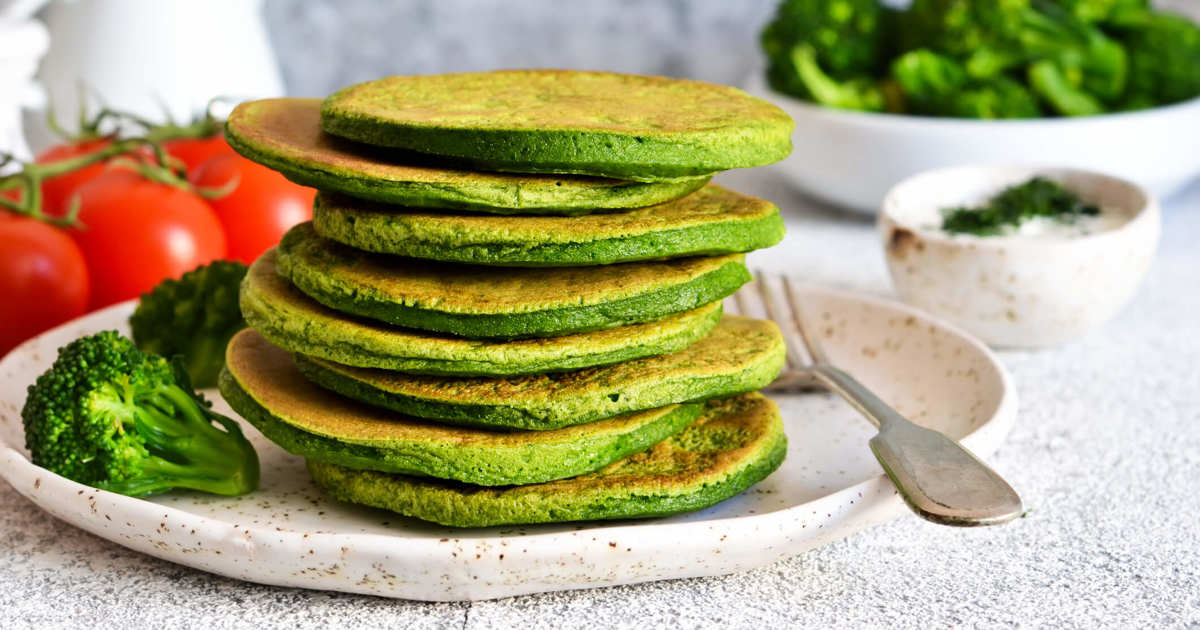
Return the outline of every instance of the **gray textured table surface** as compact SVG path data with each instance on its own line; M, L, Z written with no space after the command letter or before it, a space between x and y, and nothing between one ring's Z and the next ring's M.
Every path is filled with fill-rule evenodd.
M1004 527L974 530L945 529L909 516L815 551L745 574L466 604L428 604L260 586L218 577L138 554L54 520L0 482L0 627L287 627L547 627L853 627L1036 626L1200 627L1200 246L1200 184L1168 205L1160 254L1136 301L1106 327L1075 343L1051 351L1003 354L1019 388L1021 407L1016 429L992 461L1022 494L1030 510L1027 517ZM785 210L791 232L783 245L752 257L755 264L807 275L819 282L886 294L889 287L871 223L811 205L773 181L766 171L726 175L726 184L776 200Z

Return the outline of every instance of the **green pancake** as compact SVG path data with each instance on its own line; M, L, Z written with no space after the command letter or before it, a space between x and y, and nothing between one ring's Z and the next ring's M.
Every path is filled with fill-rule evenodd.
M428 476L485 486L537 483L592 472L618 459L643 450L681 430L697 418L703 406L699 404L674 405L552 431L534 432L501 432L449 427L407 417L351 400L310 384L296 369L289 353L276 347L254 331L246 330L233 337L227 349L226 366L219 379L220 392L233 409L271 440L293 454L350 468Z
M468 171L438 163L427 155L413 154L408 156L331 136L320 131L320 99L275 98L242 103L233 110L226 124L226 139L237 152L284 174L287 178L300 184L382 202L413 207L445 208L503 214L580 214L602 209L643 207L667 201L690 193L708 181L707 175L669 182L646 183L580 176L520 175Z
M515 70L493 72L391 77L347 87L328 97L321 106L321 126L327 133L364 143L450 157L477 169L532 173L572 173L645 181L660 181L775 163L790 154L793 122L779 107L734 88L690 80L600 72L549 70Z
M294 357L300 372L315 383L349 397L406 414L464 426L534 430L555 429L665 405L733 395L766 387L778 374L784 361L785 345L777 327L771 322L727 314L710 335L679 352L572 372L500 378L449 378L412 375L393 371L349 367L302 355Z
M598 265L660 259L745 252L774 245L782 239L785 227L775 204L710 185L673 202L628 211L572 217L509 217L478 215L453 215L370 203L334 194L319 193L314 204L314 227L319 235L361 250L426 259L483 265L556 267Z
M317 236L309 222L290 229L277 249L278 271L301 291L330 308L400 326L469 337L505 339L558 336L650 321L723 299L751 279L740 254L592 267L536 269L449 265L356 250Z
M240 305L249 326L285 349L348 365L398 370L412 373L473 376L525 374L578 369L678 351L707 335L721 318L721 304L716 302L656 321L559 337L505 341L474 340L424 333L338 313L312 300L277 274L275 250L270 250L252 264L241 286Z
M684 430L644 451L621 460L588 475L546 483L511 487L487 488L395 474L361 471L310 459L308 469L315 483L336 499L383 509L448 526L465 527L655 517L702 509L732 497L765 478L779 466L786 455L786 439L777 406L760 394L755 393L708 402L701 417Z

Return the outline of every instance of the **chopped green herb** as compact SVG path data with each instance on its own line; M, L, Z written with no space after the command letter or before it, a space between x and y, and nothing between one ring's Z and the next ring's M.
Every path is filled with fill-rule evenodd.
M1026 221L1036 217L1046 217L1065 223L1074 223L1082 216L1096 216L1100 214L1099 206L1084 203L1078 195L1043 177L1034 177L1025 183L1007 188L982 206L949 208L942 210L943 218L942 229L953 234L970 234L978 236L998 235L1007 227L1017 227Z

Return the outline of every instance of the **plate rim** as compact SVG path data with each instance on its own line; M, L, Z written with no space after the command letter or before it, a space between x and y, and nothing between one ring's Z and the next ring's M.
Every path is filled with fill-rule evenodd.
M530 593L644 582L659 579L723 574L760 565L802 552L794 542L783 526L799 513L856 493L863 498L882 495L880 502L867 507L871 513L852 524L845 534L895 518L907 509L884 473L836 490L810 501L766 513L678 523L646 521L596 528L583 524L570 531L440 539L424 536L289 530L277 531L263 525L246 526L82 485L32 464L23 453L0 437L0 475L21 495L49 514L115 543L169 561L229 577L267 584L329 590L308 578L283 579L250 569L253 563L245 563L235 572L158 546L149 538L140 542L127 535L121 538L108 531L100 515L108 511L118 512L134 532L152 523L185 522L204 536L193 536L210 549L234 547L253 556L268 540L282 549L327 547L346 550L345 542L354 541L356 555L393 558L402 553L413 560L449 562L458 568L442 567L451 579L441 592L430 592L429 584L418 580L414 588L382 590L367 584L360 588L340 586L334 590L434 601L455 601L485 599ZM506 583L479 582L480 573L504 574L506 567L472 564L465 559L496 561L493 556L457 558L464 546L504 546L514 540L526 541L525 549L537 548L536 552L523 554L523 559L546 562L589 551L578 546L587 531L603 532L592 539L619 540L636 536L638 548L653 547L655 552L694 550L697 535L726 542L725 554L745 557L749 561L714 563L715 570L681 571L665 576L601 579L587 583L541 584L532 582ZM909 305L870 293L800 283L801 292L815 293L911 315L937 326L974 347L999 375L1002 395L994 413L960 439L971 451L984 458L998 448L1015 423L1018 404L1013 379L997 355L982 342L957 327ZM55 327L21 344L0 360L0 370L27 346L64 328L82 325L93 319L110 320L118 313L132 311L137 299L114 305ZM73 512L65 513L34 493L48 480L66 491L61 496L77 498L81 503ZM752 542L728 544L724 537L750 530L755 532ZM0 407L0 416L10 412Z

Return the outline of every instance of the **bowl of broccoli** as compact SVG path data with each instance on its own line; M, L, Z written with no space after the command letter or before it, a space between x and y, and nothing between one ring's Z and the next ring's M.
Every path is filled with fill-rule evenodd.
M768 68L752 78L748 89L777 103L795 119L794 153L778 167L791 182L824 202L873 213L892 184L918 172L959 163L1046 163L1110 173L1133 181L1166 198L1200 174L1200 154L1190 141L1200 135L1200 26L1184 16L1152 8L1146 0L915 0L900 10L877 0L784 0L760 36Z

